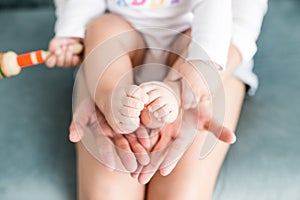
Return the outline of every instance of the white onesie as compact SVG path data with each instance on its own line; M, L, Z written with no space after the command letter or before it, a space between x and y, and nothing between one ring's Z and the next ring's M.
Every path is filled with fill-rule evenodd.
M225 70L230 41L238 48L242 55L244 65L237 70L236 76L249 85L251 89L256 89L257 85L257 80L252 71L252 65L248 63L256 52L256 41L260 32L263 17L267 9L267 0L231 0L212 0L83 0L55 0L57 8L57 19L55 31L57 37L84 37L86 26L91 19L102 14L107 10L112 13L120 15L130 22L133 26L142 32L148 45L160 48L168 48L178 33L186 30L192 27L192 35L193 41L199 45L191 45L189 48L188 60L195 60L202 59L206 60L209 57L212 61L218 64ZM162 31L154 33L148 29L141 29L149 27L164 28L174 31ZM150 60L160 62L165 56L160 57L152 53ZM197 46L200 46L207 54L199 53Z
M84 37L85 28L89 21L93 18L104 13L106 9L110 12L117 14L123 17L128 21L137 29L141 30L147 43L160 48L168 48L174 40L177 34L186 30L192 28L192 39L199 44L204 50L212 61L218 64L225 69L231 36L232 13L230 0L106 0L68 0L65 5L63 13L58 19L56 27L56 36L60 37L64 36L71 37ZM203 56L203 53L198 53L195 46L191 45L189 49L188 60L207 60L207 56ZM141 29L149 27L162 28L174 30L172 31L149 31L149 29Z

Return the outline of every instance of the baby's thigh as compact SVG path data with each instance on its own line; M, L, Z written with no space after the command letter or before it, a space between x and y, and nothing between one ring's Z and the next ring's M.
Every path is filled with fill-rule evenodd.
M191 41L191 29L189 29L184 32L178 35L178 36L175 40L171 48L171 51L173 52L170 52L168 60L168 65L172 67L176 66L174 65L179 65L186 61L185 60L184 58L188 55L187 54L188 47Z
M84 200L88 199L93 200L104 200L108 199L113 200L120 200L118 199L127 200L142 200L144 197L144 186L137 183L135 179L131 178L129 174L122 173L114 171L111 171L95 159L85 148L80 142L77 146L77 155L78 195L78 200Z
M143 57L143 51L142 51L145 47L145 43L143 37L127 20L120 16L108 13L92 19L87 26L86 33L84 41L85 47L85 56L87 57L92 51L100 57L102 58L105 57L109 58L110 56L115 55L119 57L123 55L129 55L131 59L136 62L137 58ZM99 51L98 53L94 51Z

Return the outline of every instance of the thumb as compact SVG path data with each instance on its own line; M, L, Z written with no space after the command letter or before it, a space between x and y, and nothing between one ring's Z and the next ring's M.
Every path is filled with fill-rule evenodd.
M70 141L75 142L75 143L80 141L83 138L84 134L84 128L88 125L92 118L94 114L93 105L92 101L89 99L87 99L80 103L80 104L78 107L78 108L73 115L73 119L70 126L69 131L69 137Z
M69 129L69 140L72 142L76 143L80 141L83 137L83 132L84 134L82 127L78 126L80 125L75 125L75 123L76 122L72 121L70 126Z
M218 122L214 119L211 119L211 121L205 125L205 129L212 133L219 140L226 143L231 144L235 143L236 141L236 136L234 132L228 128L224 126Z
M235 143L236 139L236 136L234 132L220 123L217 119L213 117L210 109L209 109L211 102L209 97L203 97L199 104L198 103L199 109L199 119L198 124L201 129L203 128L211 133L219 140L226 143L231 144Z

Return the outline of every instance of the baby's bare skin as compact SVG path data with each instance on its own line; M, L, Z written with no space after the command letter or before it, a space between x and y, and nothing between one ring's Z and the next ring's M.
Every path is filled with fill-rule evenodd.
M150 128L159 128L166 124L174 122L177 119L180 105L180 86L179 82L164 82L153 81L149 82L145 82L139 86L149 95L149 100L147 104L141 114L141 120L144 125Z

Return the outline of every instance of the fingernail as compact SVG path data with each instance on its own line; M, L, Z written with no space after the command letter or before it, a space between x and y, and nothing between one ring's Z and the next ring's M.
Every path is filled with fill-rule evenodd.
M234 133L231 144L235 143L237 139L236 135Z

